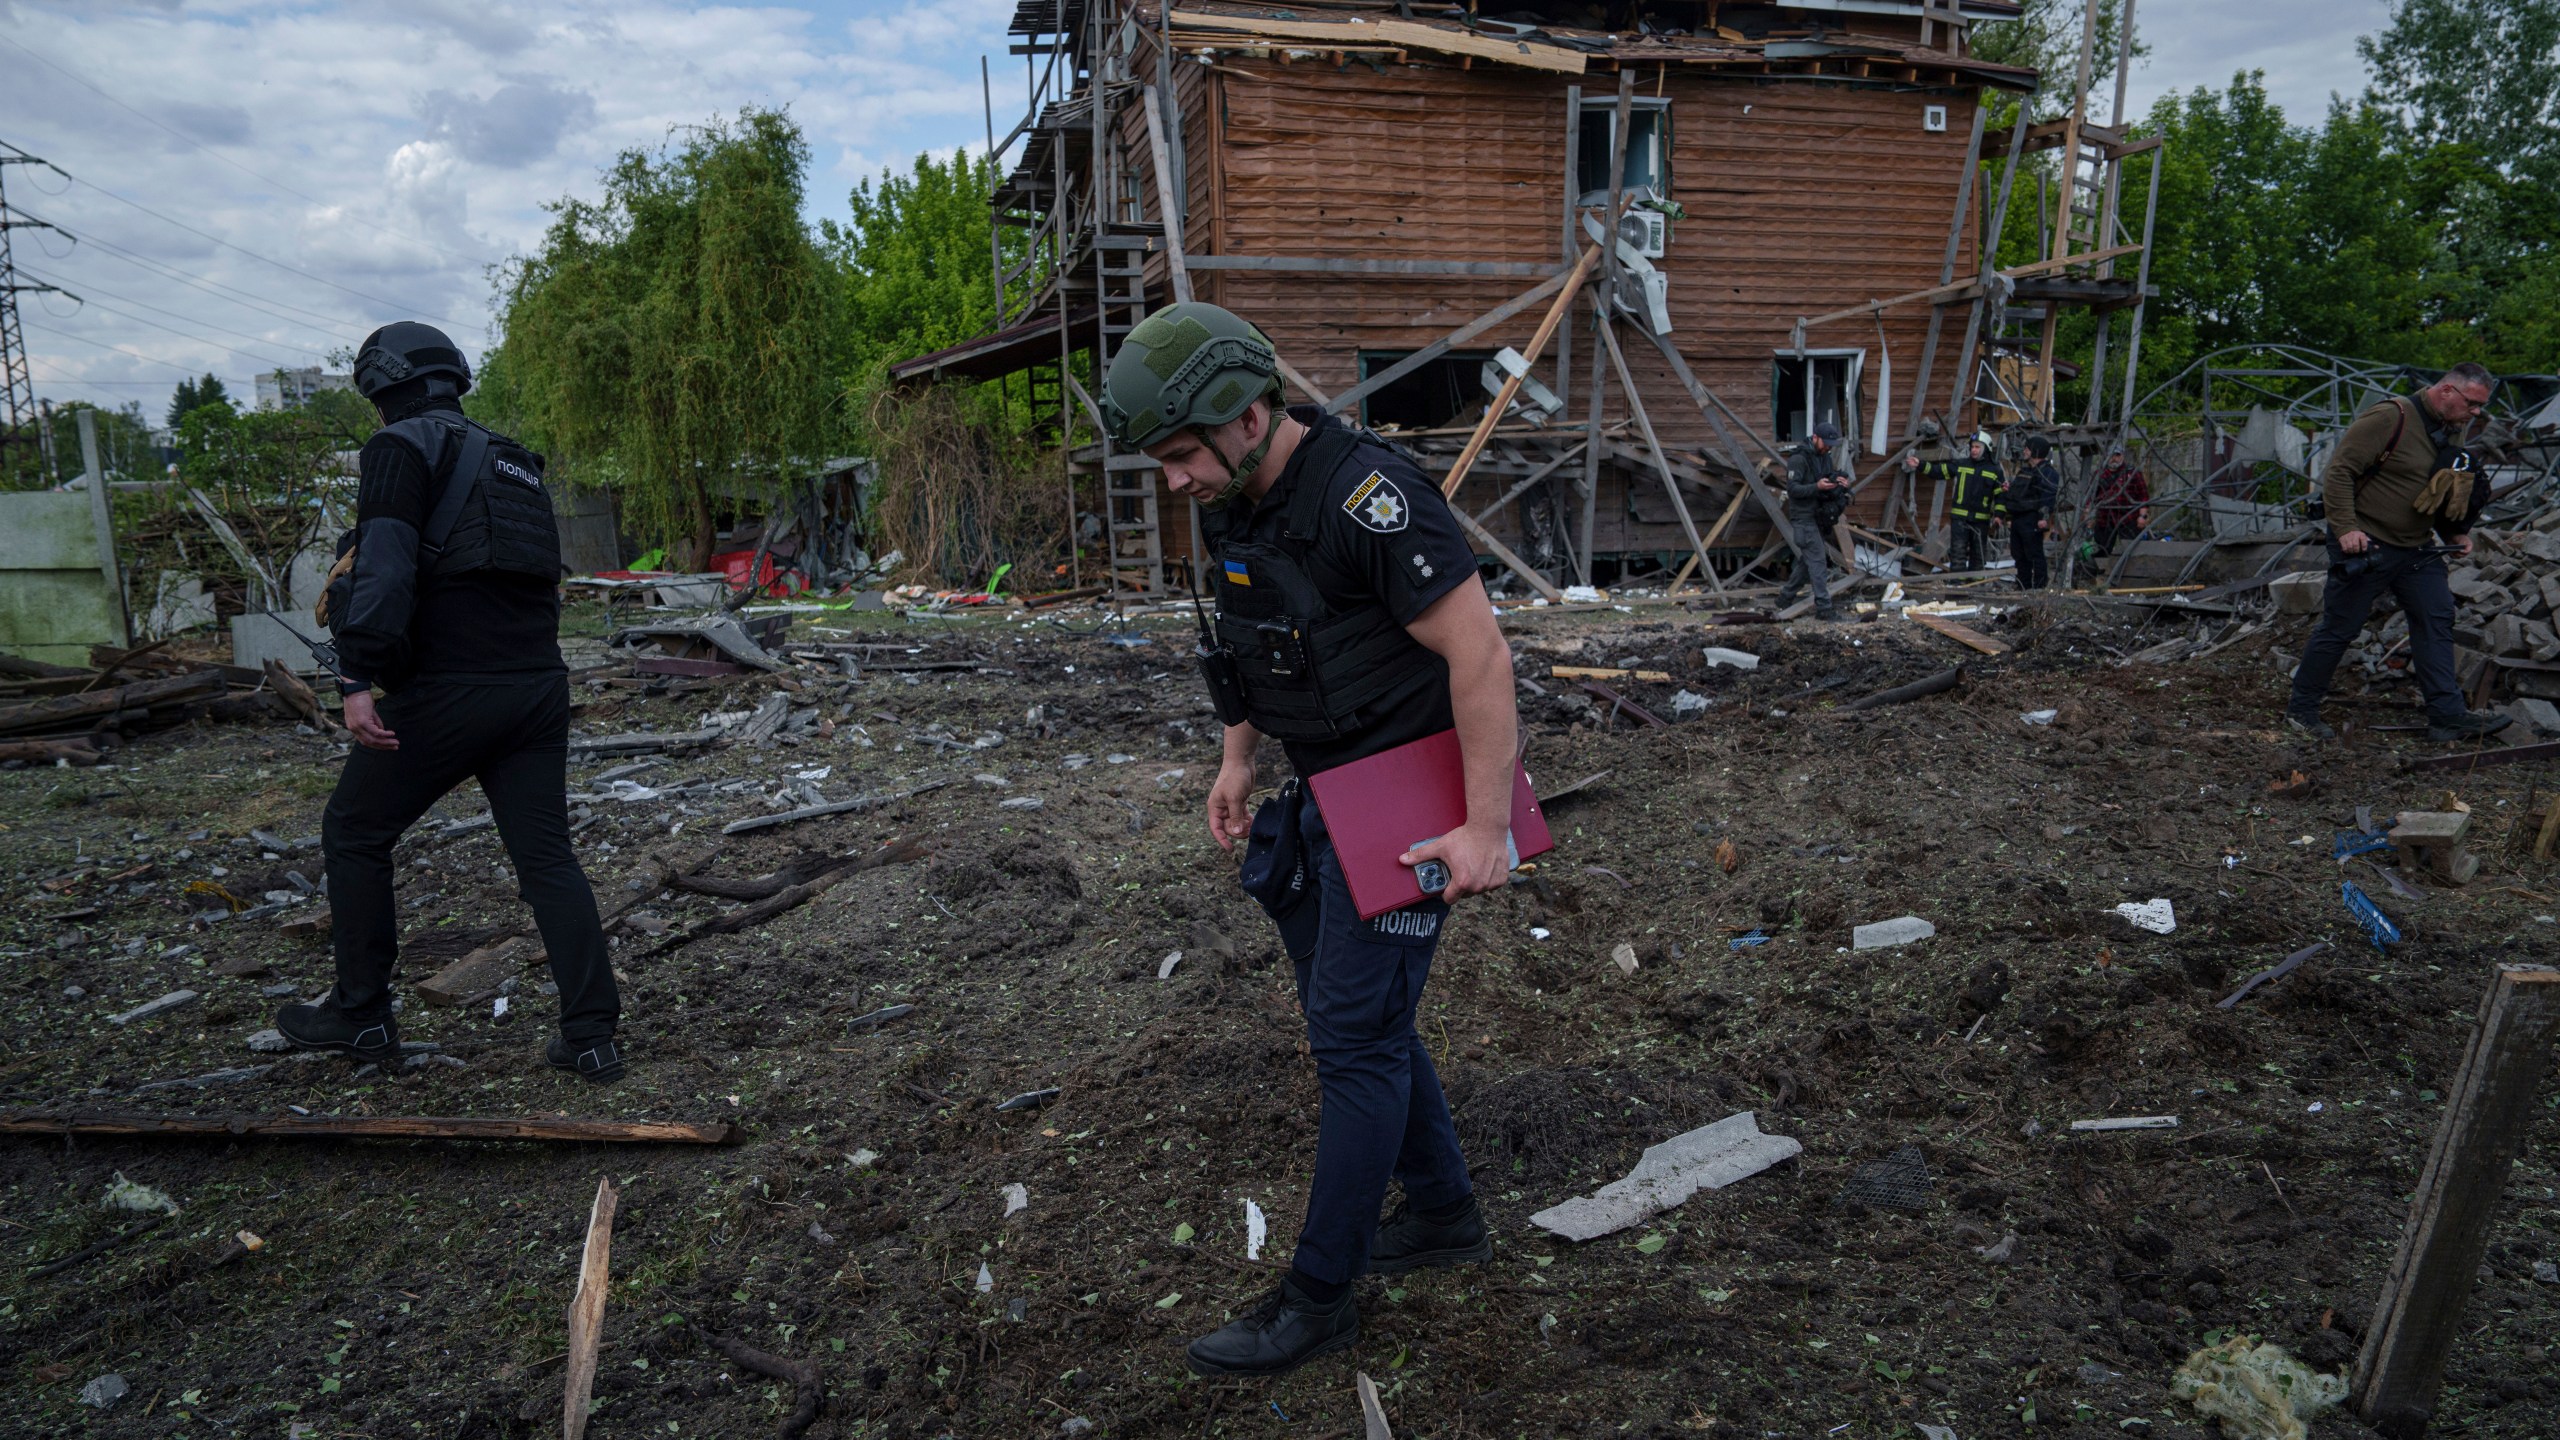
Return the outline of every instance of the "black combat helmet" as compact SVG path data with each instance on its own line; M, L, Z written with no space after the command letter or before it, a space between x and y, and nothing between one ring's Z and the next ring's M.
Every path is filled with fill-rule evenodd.
M455 396L469 391L473 379L467 362L444 331L420 322L400 321L379 328L366 338L355 359L352 378L356 389L370 401L392 387L420 377L438 375L452 377Z

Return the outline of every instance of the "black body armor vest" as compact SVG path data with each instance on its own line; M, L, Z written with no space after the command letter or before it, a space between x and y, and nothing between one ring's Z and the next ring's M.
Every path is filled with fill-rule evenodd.
M1425 699L1447 683L1445 661L1418 642L1374 598L1345 608L1334 603L1312 576L1314 543L1332 475L1361 439L1339 423L1313 434L1278 532L1256 537L1250 516L1214 511L1204 513L1204 533L1213 556L1214 642L1204 647L1203 663L1225 724L1248 720L1263 733L1279 740L1319 741L1339 738L1359 715Z
M541 459L518 443L492 432L476 477L448 473L473 422L447 411L428 411L386 427L416 445L431 475L443 475L444 487L471 486L439 555L420 554L421 574L448 575L480 570L494 570L557 582L563 574L557 520L541 475Z

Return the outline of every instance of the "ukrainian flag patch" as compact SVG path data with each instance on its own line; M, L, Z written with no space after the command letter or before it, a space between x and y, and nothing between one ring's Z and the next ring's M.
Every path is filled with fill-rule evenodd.
M1240 586L1250 587L1252 582L1245 564L1239 561L1230 559L1223 562L1224 574L1228 583Z

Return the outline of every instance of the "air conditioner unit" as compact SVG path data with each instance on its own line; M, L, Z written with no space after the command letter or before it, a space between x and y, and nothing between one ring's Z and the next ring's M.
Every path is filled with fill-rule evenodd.
M1646 259L1659 259L1665 257L1670 218L1657 211L1646 209L1633 209L1620 216L1618 231L1620 241Z
M1948 129L1948 107L1943 104L1931 104L1924 107L1924 131L1931 133L1945 133Z

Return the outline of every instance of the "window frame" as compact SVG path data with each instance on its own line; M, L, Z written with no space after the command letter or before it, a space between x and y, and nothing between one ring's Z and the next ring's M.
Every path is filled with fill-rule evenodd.
M1668 200L1672 192L1671 156L1674 131L1671 97L1632 97L1629 164L1636 159L1632 146L1642 131L1634 122L1637 114L1653 114L1651 170L1657 183L1650 188L1656 198ZM1582 188L1582 148L1589 143L1589 129L1596 118L1604 143L1603 154L1615 144L1616 96L1584 96L1580 100L1575 132L1577 152L1573 158L1573 172L1577 193L1577 209L1595 209L1607 205L1608 189Z
M1864 347L1809 347L1802 350L1783 348L1773 350L1770 393L1772 434L1781 445L1802 442L1810 427L1789 439L1785 424L1790 417L1779 409L1780 383L1784 367L1801 362L1805 366L1807 404L1815 400L1814 379L1820 373L1814 362L1844 359L1848 361L1840 423L1843 434L1842 455L1855 456L1861 452L1861 429L1864 422L1861 395L1867 351ZM1793 417L1801 421L1805 412L1798 410Z

